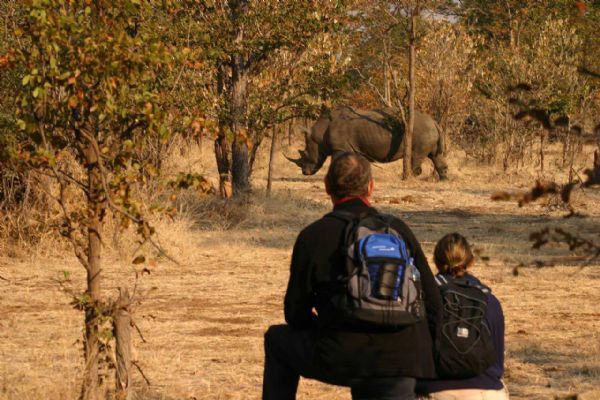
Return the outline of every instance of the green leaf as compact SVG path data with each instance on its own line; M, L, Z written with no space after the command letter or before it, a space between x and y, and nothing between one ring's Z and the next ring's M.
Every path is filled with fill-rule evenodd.
M30 75L27 75L23 77L22 81L22 85L24 86L28 85L29 81L30 83L31 77Z

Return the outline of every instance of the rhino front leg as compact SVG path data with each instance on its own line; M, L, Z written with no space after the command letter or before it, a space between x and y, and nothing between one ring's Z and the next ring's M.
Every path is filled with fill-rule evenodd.
M424 157L418 156L414 154L413 153L412 166L412 170L413 176L417 176L421 175L422 171L422 169L421 165L423 161Z
M439 176L440 180L444 180L448 179L447 174L448 166L443 156L441 155L437 155L431 156L430 154L429 158L433 161L434 167Z

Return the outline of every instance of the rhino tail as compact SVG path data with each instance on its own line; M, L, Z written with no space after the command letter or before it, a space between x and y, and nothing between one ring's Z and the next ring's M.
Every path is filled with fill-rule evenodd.
M437 152L436 155L444 155L446 151L446 137L445 132L437 121L434 120L434 123L438 132L437 148Z

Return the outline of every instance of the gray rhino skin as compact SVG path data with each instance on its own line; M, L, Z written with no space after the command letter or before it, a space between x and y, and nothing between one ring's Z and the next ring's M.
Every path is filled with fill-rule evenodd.
M371 161L385 163L400 160L403 156L404 124L386 110L360 110L349 107L334 108L329 114L323 114L313 125L311 129L305 132L305 150L299 150L300 158L294 159L287 157L290 161L301 167L304 175L313 175L320 169L328 156L348 151L359 153ZM421 164L426 157L431 159L441 180L445 180L447 176L447 164L441 154L440 129L438 125L430 115L416 111L415 116L412 152L412 164L413 174L417 176L421 174Z

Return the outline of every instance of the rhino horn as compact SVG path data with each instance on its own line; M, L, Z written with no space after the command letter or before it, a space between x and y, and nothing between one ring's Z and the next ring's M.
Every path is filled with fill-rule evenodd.
M293 163L300 167L303 167L303 152L299 150L301 157L296 159L293 158L286 155L284 155L284 157Z

